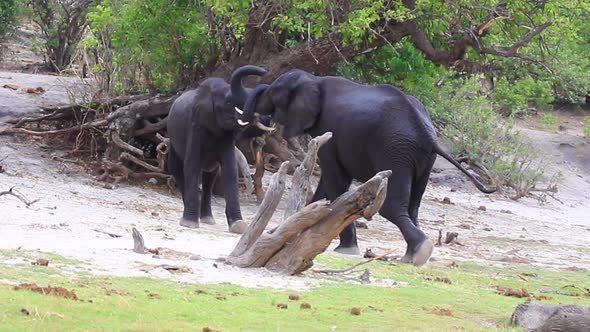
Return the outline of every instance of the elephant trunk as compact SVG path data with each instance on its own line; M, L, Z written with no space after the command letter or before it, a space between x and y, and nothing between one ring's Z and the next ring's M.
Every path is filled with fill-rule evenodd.
M260 97L265 91L267 91L270 86L267 84L259 84L256 88L252 90L247 99L244 106L244 110L242 116L242 121L246 122L250 122L255 120L255 114L257 110L257 104Z
M257 66L250 65L246 65L239 68L234 71L231 76L230 85L232 97L235 106L239 108L243 108L245 103L248 98L248 93L242 84L242 79L247 76L252 75L262 76L268 72L265 69Z

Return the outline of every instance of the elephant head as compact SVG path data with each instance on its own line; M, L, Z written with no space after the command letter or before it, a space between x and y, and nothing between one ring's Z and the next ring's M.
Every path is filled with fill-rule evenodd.
M199 116L201 125L207 127L209 131L218 135L222 135L224 131L233 131L249 124L241 121L242 115L241 109L252 91L252 89L242 87L242 79L247 76L252 75L263 76L267 71L260 67L248 65L240 67L233 72L229 84L220 78L208 78L199 85L194 106L199 110ZM274 130L256 122L251 123L265 130Z
M258 86L249 96L246 102L242 121L251 121L256 117L255 113L266 115L272 115L274 121L284 126L283 136L287 138L302 134L312 128L315 124L320 113L321 105L320 80L316 77L306 72L300 70L294 69L280 76L270 86L262 85Z

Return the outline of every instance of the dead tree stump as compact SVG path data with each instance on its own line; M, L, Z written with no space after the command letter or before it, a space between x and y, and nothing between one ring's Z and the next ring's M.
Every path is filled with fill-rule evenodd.
M308 151L304 158L302 163L295 169L292 179L290 193L288 197L283 220L287 220L292 215L302 209L308 202L307 200L312 189L311 180L310 180L317 162L317 155L319 148L329 140L332 136L332 132L326 132L326 133L311 140L308 145Z
M290 217L284 222L271 234L263 232L276 208L284 187L279 179L286 173L286 163L282 163L280 172L275 175L253 222L242 236L238 244L228 258L228 262L240 267L265 267L269 270L289 275L294 275L310 268L313 264L313 259L327 248L333 239L348 225L360 217L370 218L378 212L386 196L387 178L391 175L391 171L382 171L360 186L347 192L331 203L325 200L315 202L305 207Z

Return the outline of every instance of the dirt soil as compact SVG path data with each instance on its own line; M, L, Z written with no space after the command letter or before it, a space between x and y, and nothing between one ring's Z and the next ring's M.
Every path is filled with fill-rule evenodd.
M65 151L57 150L29 137L0 136L0 192L12 188L30 200L40 199L29 207L11 195L0 196L0 248L50 252L81 261L75 269L103 275L132 276L152 276L188 282L220 283L227 282L252 287L266 287L304 289L321 282L311 276L284 277L259 269L239 269L222 263L217 259L229 254L240 237L228 232L224 214L224 200L215 197L213 210L217 225L204 225L199 229L187 229L177 225L183 209L179 195L148 184L142 187L125 184L109 189L96 182L83 166L70 158ZM458 171L442 158L438 159L422 204L420 215L422 228L435 241L439 232L458 232L458 244L443 245L435 248L431 264L441 264L451 261L470 261L495 265L519 264L534 265L554 269L590 269L590 141L580 135L579 122L571 120L567 132L552 133L530 128L526 123L522 123L523 131L540 150L548 164L548 174L562 173L558 192L544 202L529 197L514 201L499 194L486 195L481 193ZM70 77L18 73L15 68L8 68L0 74L0 123L13 115L36 111L40 105L68 104L72 99L85 98L91 90L92 82ZM381 217L375 217L366 228L357 230L362 253L368 247L378 254L396 248L401 256L406 248L398 228ZM132 227L142 232L147 248L167 248L176 255L140 254L133 252ZM242 214L248 222L258 209L254 197L242 197ZM46 92L38 95L3 87L6 83L20 87L42 87ZM189 267L180 273L171 271L166 265ZM280 205L272 224L280 223L283 211ZM338 244L335 239L326 255L340 255L331 250ZM447 196L451 204L442 202ZM115 238L104 232L121 236Z

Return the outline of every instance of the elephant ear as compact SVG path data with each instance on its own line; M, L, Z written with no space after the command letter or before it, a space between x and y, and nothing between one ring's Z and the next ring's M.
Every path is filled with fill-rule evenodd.
M212 79L206 79L198 88L197 96L194 107L197 114L198 124L195 124L201 128L205 128L216 136L222 133L222 129L219 123L218 115L215 108L214 101L214 91L212 87Z
M272 99L276 109L274 116L277 122L284 125L283 137L287 138L302 134L314 126L320 114L321 106L321 94L319 80L310 74L301 71L297 71L284 78L285 81L273 86Z

